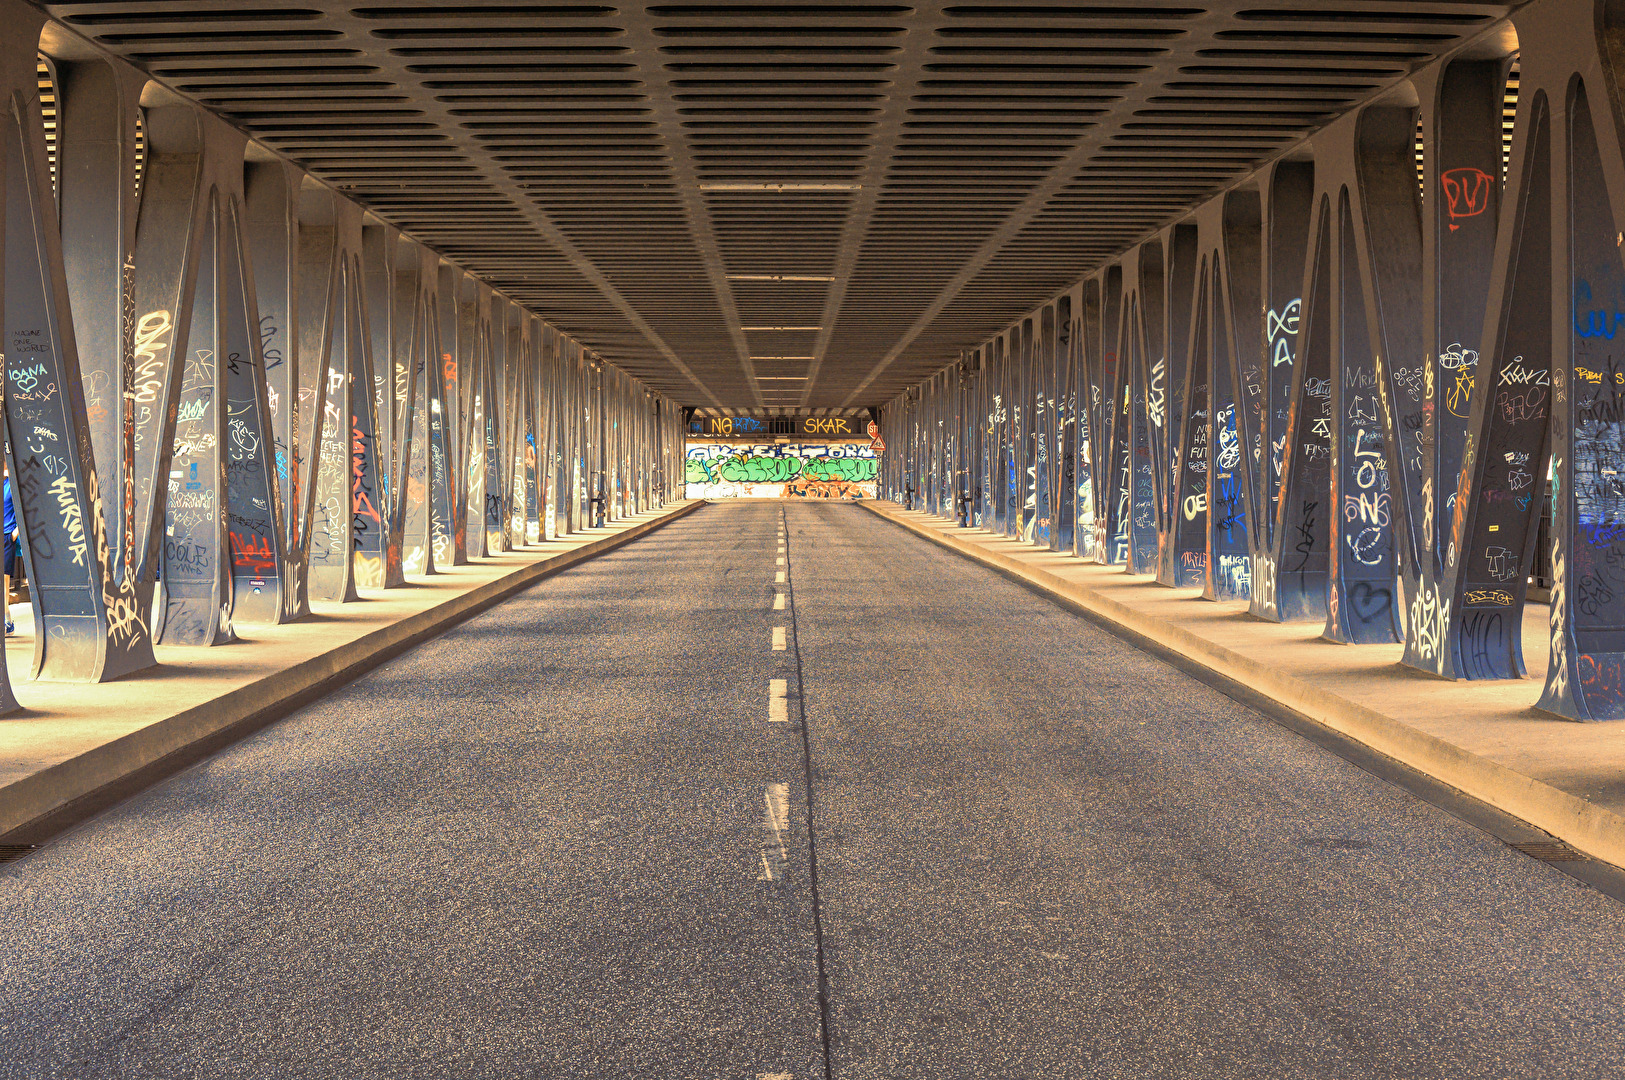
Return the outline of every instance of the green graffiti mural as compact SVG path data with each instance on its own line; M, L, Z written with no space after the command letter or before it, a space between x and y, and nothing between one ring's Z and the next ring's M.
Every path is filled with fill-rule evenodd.
M788 481L801 474L801 460L791 457L767 457L754 456L722 459L717 471L723 481L739 483L782 483Z
M879 461L868 445L848 443L738 446L692 443L688 446L685 472L690 497L714 498L731 496L829 498L876 498Z
M875 480L878 474L879 460L858 458L840 459L805 459L794 457L768 457L740 455L707 461L689 457L686 463L686 480L690 483L784 483L799 477L821 481L865 482Z
M813 459L805 462L802 474L810 479L828 481L863 482L876 480L878 474L879 462L875 459L852 458L854 459Z

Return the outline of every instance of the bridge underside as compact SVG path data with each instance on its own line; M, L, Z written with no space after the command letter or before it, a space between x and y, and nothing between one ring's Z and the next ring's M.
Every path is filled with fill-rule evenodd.
M43 5L73 31L126 58L430 246L655 390L690 405L735 408L850 408L880 403L985 340L1155 228L1438 56L1486 33L1515 4L1217 0L1119 4L814 2L597 4L266 2L243 5L175 1Z
M1333 642L1404 642L1406 666L1457 680L1521 678L1523 608L1549 599L1553 631L1542 709L1577 720L1625 717L1625 401L1612 341L1625 313L1625 169L1616 62L1617 6L1588 0L1476 3L810 5L395 5L29 4L6 0L6 409L40 680L107 680L151 665L154 645L219 645L241 625L300 619L310 605L657 507L693 492L863 496L881 493L1249 608L1263 620L1321 622ZM835 452L683 445L689 433L842 432L869 444Z
M270 1075L687 1075L802 1080L818 1075L1596 1075L1620 1055L1617 909L1579 881L1625 896L1625 754L1603 721L1625 720L1625 355L1625 1L1074 0L537 3L0 1L1 421L28 613L0 657L0 861L28 885L0 893L0 970L26 974L0 1010L19 1070ZM1435 814L1138 650L1142 646L1486 830ZM72 824L279 716L286 723L69 834Z

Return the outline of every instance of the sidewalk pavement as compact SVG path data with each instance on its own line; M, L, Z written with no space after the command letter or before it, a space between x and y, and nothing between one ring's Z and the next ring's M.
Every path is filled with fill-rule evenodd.
M1453 683L1400 667L1401 645L1341 645L1321 639L1321 623L1274 624L1251 617L1244 602L1201 602L1199 589L1168 589L1147 578L1046 550L886 502L864 502L866 508L923 537L998 570L1087 613L1129 637L1176 656L1203 675L1252 704L1308 721L1549 834L1594 859L1625 867L1625 723L1573 724L1534 710L1549 662L1548 608L1533 604L1525 610L1524 648L1529 680Z
M7 640L7 664L23 711L0 717L0 842L33 843L72 821L191 763L543 578L629 542L704 505L703 501L681 501L612 524L409 580L406 588L362 591L363 601L348 604L312 602L312 617L281 626L237 626L240 642L212 648L157 647L158 667L113 682L93 685L31 682L32 624L24 604L16 608L18 632Z

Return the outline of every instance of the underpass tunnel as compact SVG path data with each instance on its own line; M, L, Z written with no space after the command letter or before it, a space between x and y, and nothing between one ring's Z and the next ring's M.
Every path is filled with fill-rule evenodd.
M1625 155L1617 4L1606 0L1223 0L569 4L316 0L1 0L5 644L0 656L0 949L0 1076L1186 1077L1611 1075L1625 1051L1614 964L1625 878L1625 436Z

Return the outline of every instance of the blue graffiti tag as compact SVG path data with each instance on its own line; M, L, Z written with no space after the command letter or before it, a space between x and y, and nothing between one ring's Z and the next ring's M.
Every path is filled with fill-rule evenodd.
M1613 341L1621 323L1625 321L1625 313L1595 309L1586 310L1583 324L1581 318L1581 302L1591 303L1593 299L1592 289L1588 281L1576 280L1573 319L1575 333L1582 338L1602 338Z

